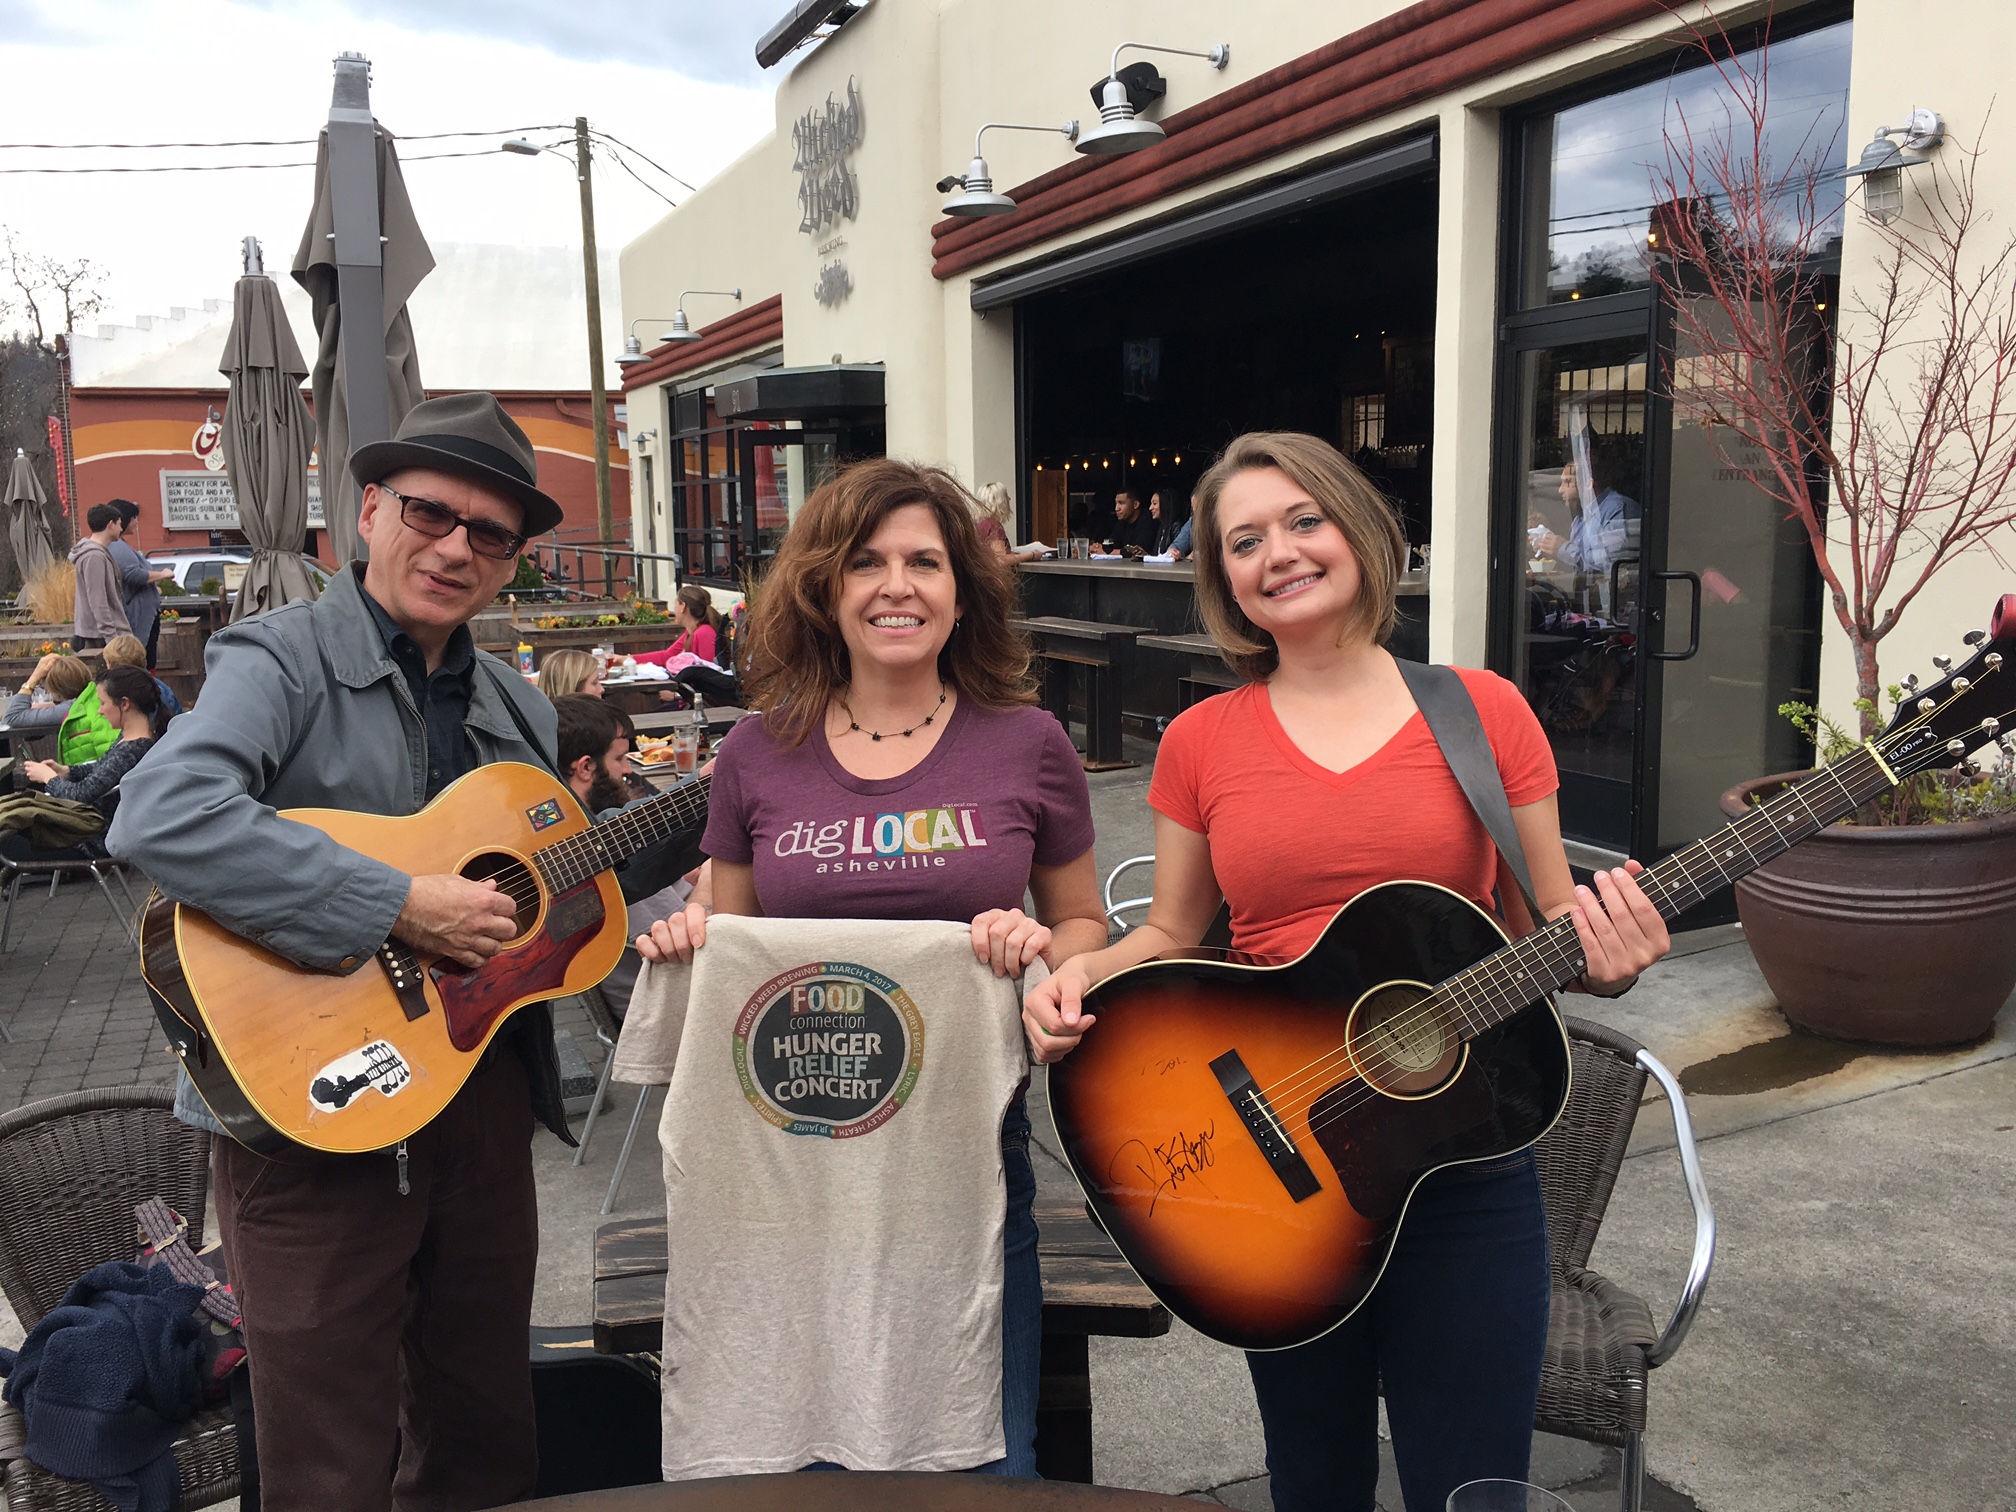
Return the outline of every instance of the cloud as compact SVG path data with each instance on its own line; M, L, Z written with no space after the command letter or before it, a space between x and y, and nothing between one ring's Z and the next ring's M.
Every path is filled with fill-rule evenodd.
M547 0L338 0L316 9L345 11L361 19L386 21L416 33L500 39L586 62L619 61L665 70L708 82L753 84L762 76L753 56L756 39L787 9L786 0L774 0L778 16L769 16L759 3L706 4L695 0L624 0L596 7L585 23L583 11ZM302 11L298 0L249 0L250 4L267 11Z

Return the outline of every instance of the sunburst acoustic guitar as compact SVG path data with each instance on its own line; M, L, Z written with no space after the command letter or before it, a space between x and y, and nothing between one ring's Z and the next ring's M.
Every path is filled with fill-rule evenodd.
M1382 1275L1414 1189L1436 1169L1509 1155L1539 1140L1565 1106L1571 1068L1564 1030L1550 995L1585 969L1573 923L1564 917L1509 945L1495 919L1465 898L1428 884L1397 882L1370 889L1341 909L1309 952L1289 964L1259 966L1194 952L1130 968L1096 985L1084 1004L1099 1020L1073 1053L1049 1069L1049 1099L1058 1138L1093 1209L1133 1267L1173 1313L1212 1339L1247 1349L1287 1348L1325 1334L1355 1312ZM1910 697L1886 732L1723 829L1668 856L1639 879L1664 917L1678 915L1919 771L1964 763L1970 752L2016 726L2016 595L2007 595L1964 666Z
M698 778L596 826L554 776L530 765L496 762L461 777L414 816L392 817L331 810L287 810L282 816L323 830L340 843L410 873L493 878L517 905L518 934L480 968L470 969L387 939L373 959L348 975L307 969L245 940L198 910L153 893L141 919L142 972L171 1043L207 1105L234 1139L265 1154L293 1145L352 1154L393 1146L428 1123L454 1098L510 1014L530 1003L585 991L614 968L628 935L624 902L612 869L630 856L704 824L710 777Z

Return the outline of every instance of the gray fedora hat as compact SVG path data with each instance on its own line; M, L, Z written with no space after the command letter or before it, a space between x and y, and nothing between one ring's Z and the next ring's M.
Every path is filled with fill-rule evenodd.
M564 514L557 502L537 487L537 456L527 436L491 393L467 392L427 399L409 411L393 439L366 444L351 455L349 466L360 488L410 467L446 472L496 489L519 502L524 513L521 533L530 538L560 526Z

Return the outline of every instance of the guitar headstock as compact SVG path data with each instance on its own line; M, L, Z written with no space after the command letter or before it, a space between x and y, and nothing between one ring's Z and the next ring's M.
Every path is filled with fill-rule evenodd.
M1952 668L1950 658L1934 657L1944 676L1937 682L1919 689L1913 678L1890 726L1877 743L1886 762L1899 779L1930 768L1957 766L1982 745L2016 734L2016 593L1999 599L1986 632L1976 631L1966 637L1974 652L1962 666Z

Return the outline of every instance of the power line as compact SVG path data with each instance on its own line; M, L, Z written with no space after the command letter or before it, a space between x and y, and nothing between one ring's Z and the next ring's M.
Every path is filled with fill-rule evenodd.
M199 172L309 168L317 165L312 160L303 162L121 166L0 168L0 175L120 174ZM401 164L447 159L495 155L496 148L466 151L422 154L401 157Z
M602 130L591 127L590 134L600 138L633 154L641 160L690 193L696 192L695 187L663 167L634 146Z
M314 146L319 141L318 137L301 139L271 139L204 142L164 142L152 143L106 142L65 143L32 142L0 143L0 150L150 150L296 146ZM487 136L513 136L535 131L568 129L564 124L540 124L490 130L471 130L416 134L393 134L395 141L418 141Z
M673 208L677 208L678 202L673 200L637 174L622 154L610 147L609 156L628 174L645 189Z

